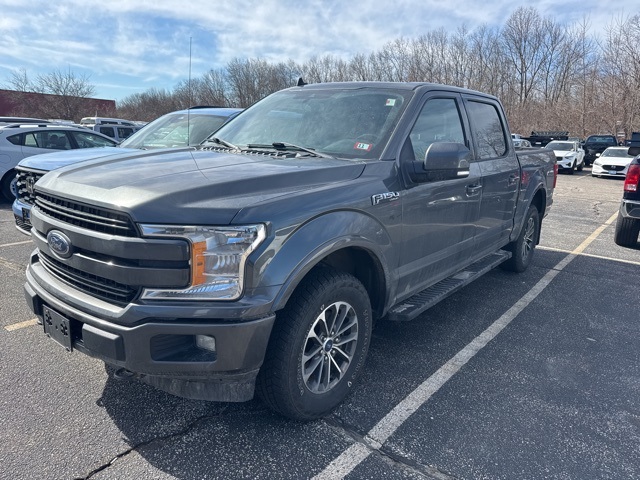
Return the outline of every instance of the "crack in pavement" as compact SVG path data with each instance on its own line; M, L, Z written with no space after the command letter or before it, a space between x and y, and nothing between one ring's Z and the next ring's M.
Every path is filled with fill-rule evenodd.
M227 407L223 407L219 412L214 415L204 415L195 419L180 431L155 438L139 443L124 451L118 454L105 464L99 466L91 471L87 475L80 477L75 477L74 480L88 480L97 474L105 470L116 463L118 460L127 456L131 453L139 449L156 443L160 443L172 440L186 435L206 421L221 416L227 409Z
M458 477L431 466L424 465L415 460L401 455L368 438L354 426L348 424L334 414L323 419L327 425L355 442L363 445L388 465L398 468L427 479L442 480L456 480Z

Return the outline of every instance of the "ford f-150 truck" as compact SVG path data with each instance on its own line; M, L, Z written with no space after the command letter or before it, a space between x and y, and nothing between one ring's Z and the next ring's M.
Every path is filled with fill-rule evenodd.
M72 165L47 173L35 184L31 234L37 248L30 257L25 288L27 303L42 321L45 333L68 350L76 350L103 360L121 376L135 377L162 390L188 398L221 401L247 401L257 392L269 407L292 419L306 420L325 416L348 395L363 370L374 320L409 320L495 266L521 272L531 263L542 222L550 207L558 170L551 149L514 149L502 106L495 97L464 89L424 83L332 83L308 85L301 81L298 86L269 95L222 127L209 141L197 147L116 155Z

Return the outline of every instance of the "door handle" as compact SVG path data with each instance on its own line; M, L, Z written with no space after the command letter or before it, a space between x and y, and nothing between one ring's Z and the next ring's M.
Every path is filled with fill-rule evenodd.
M516 174L511 174L509 177L508 182L508 186L515 185L517 184L520 177Z
M482 188L482 184L470 184L472 185L467 185L466 190L466 192L467 196L473 196L479 194Z

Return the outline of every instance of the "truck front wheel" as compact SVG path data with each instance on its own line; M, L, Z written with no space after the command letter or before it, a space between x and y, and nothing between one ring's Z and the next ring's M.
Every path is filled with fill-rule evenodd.
M340 404L354 388L358 376L362 372L370 341L372 324L370 301L364 286L354 276L328 268L317 268L305 278L282 311L278 313L265 358L256 383L257 393L270 408L283 415L295 420L311 420L324 416Z
M617 245L625 247L636 247L637 242L640 231L640 220L632 218L625 218L619 212L618 214L614 236L614 240Z
M535 206L530 206L527 213L524 225L517 239L506 246L505 249L511 251L512 257L500 265L507 270L517 272L523 272L528 268L533 256L539 233L540 224L539 213Z

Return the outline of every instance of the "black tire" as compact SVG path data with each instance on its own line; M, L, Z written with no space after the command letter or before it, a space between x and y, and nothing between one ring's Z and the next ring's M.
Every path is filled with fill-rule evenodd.
M638 241L638 237L640 233L640 220L631 218L625 218L619 212L618 214L614 236L614 240L617 245L625 247L635 247Z
M567 173L570 175L572 175L574 174L574 170L576 166L575 161L570 167Z
M500 265L506 270L516 272L522 272L526 270L531 262L533 257L539 234L540 222L539 212L535 206L530 206L527 213L522 229L517 239L506 246L505 249L511 251L512 257Z
M317 268L304 279L290 299L285 309L278 313L270 339L266 355L256 383L257 394L271 409L291 419L307 421L325 416L341 403L353 389L363 368L370 341L372 325L370 300L364 287L354 276L328 268ZM332 319L342 322L338 330L325 329ZM306 366L306 375L302 374Z
M580 163L577 167L577 171L581 172L582 170L583 172L584 165L584 161Z
M15 180L16 173L13 169L6 173L0 182L0 196L4 197L8 201L12 202L16 199L11 187L11 183Z

